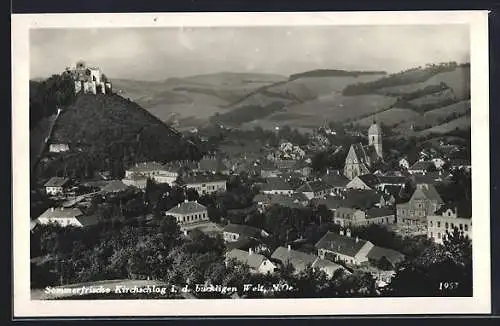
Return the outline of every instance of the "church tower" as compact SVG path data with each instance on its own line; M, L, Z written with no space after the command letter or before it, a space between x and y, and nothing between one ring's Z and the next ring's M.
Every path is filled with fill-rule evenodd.
M378 124L374 121L372 125L369 127L368 132L368 142L369 146L374 146L376 152L378 157L383 158L382 141L382 133L380 125Z

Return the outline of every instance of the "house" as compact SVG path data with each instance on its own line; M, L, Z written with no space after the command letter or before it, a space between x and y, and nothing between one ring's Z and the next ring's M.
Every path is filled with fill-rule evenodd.
M433 162L431 161L426 161L422 160L424 161L418 161L413 164L408 170L409 173L414 174L424 174L429 171L436 168Z
M37 220L39 224L44 225L55 223L63 227L70 226L81 227L85 227L93 225L98 223L99 219L95 216L85 216L79 208L63 208L65 207L55 208L53 207L48 209L43 213L39 216Z
M267 178L266 181L261 190L264 194L283 194L285 195L294 193L294 191L291 185L282 178L276 177L278 178Z
M297 193L301 193L305 195L309 200L313 198L321 198L327 196L332 192L332 188L326 183L320 180L316 180L314 181L306 182L296 190Z
M145 189L146 187L148 178L144 175L139 173L132 173L134 174L130 174L121 180L126 186L131 186L140 189Z
M247 225L237 224L227 224L222 231L225 242L233 242L241 240L245 238L252 239L256 239L262 237L267 237L269 234L263 230L253 227Z
M49 152L54 153L58 153L65 152L69 151L69 145L65 143L59 143L55 144L50 144L49 147Z
M363 209L348 207L338 207L334 212L334 223L339 225L343 227L360 226L364 226L372 224L392 224L396 222L396 218L394 210L386 207L374 207L367 209Z
M381 263L385 263L385 267L382 269L386 270L394 270L397 264L401 263L406 258L403 254L397 251L391 249L375 246L368 252L367 257L370 263L375 266L381 266ZM383 280L387 283L387 280Z
M434 214L427 216L427 236L435 242L442 244L448 233L446 232L453 233L455 227L464 235L471 238L472 228L472 222L471 218L472 214L472 206L470 202L461 202L463 203L451 204L443 204Z
M262 178L277 178L280 173L281 172L273 162L265 161L259 166L260 170L260 174Z
M60 177L51 177L44 185L46 193L46 194L51 195L58 195L62 194L68 185L70 180L68 178Z
M197 175L193 176L189 176L184 178L183 180L187 189L193 189L197 191L200 196L203 195L226 191L226 184L227 182L226 177L219 175Z
M329 260L335 262L342 262L349 265L359 265L363 263L368 263L368 259L367 255L374 246L371 242L354 237L356 238L351 237L350 230L347 228L345 236L342 230L338 233L328 232L314 245L318 251L318 256L323 259Z
M327 170L325 174L319 178L322 181L331 187L333 193L338 194L339 194L345 190L349 181L345 176L340 173L340 171L335 171Z
M185 200L184 202L179 204L166 212L166 216L170 215L176 218L177 223L182 226L190 225L205 222L209 220L207 208L196 201L191 201Z
M336 271L340 269L344 271L346 270L343 267L335 263L326 261L317 256L299 251L295 250L292 250L290 244L286 247L279 247L275 250L271 256L271 260L278 262L282 267L290 264L294 269L294 273L298 274L299 273L309 267L323 271L331 277Z
M347 189L361 189L368 190L375 189L379 183L379 178L376 176L372 174L362 174L364 175L359 175L353 178L346 186Z
M149 178L153 180L157 183L165 183L171 185L175 182L179 175L179 174L176 170L168 168L166 165L156 162L141 162L126 170L125 175L125 179L130 179L134 175L141 175L146 178Z
M292 208L301 208L307 205L309 199L302 194L283 195L281 194L266 194L260 193L253 197L253 201L261 212L270 206L275 205Z
M344 175L351 180L357 176L370 173L371 166L377 161L383 159L382 140L382 131L380 126L375 122L368 128L368 146L364 146L360 143L352 144L346 157L344 168Z
M396 205L397 211L397 223L414 224L426 224L426 220L427 216L432 215L443 203L443 201L436 189L432 184L417 184L416 188L411 197L407 202L398 204Z
M261 274L274 273L277 266L264 256L260 254L256 253L255 254L251 248L247 252L239 249L233 249L226 253L226 264L229 260L233 259L243 264L248 265L252 273L259 273Z

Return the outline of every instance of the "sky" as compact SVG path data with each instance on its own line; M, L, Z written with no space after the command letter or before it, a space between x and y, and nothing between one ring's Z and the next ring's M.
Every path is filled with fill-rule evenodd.
M177 28L173 27L161 28L53 29L33 29L30 33L30 78L46 77L64 71L65 67L74 65L76 61L83 60L91 65L99 66L108 77L142 80L162 80L173 77L180 77L221 72L246 72L288 75L315 69L382 70L390 73L431 63L454 61L460 63L469 61L470 46L468 25L409 25L368 26L215 27Z

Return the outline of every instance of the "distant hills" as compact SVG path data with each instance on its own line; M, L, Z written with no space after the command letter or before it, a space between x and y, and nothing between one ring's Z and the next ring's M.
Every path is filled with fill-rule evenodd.
M311 70L286 76L262 74L225 73L170 79L160 82L146 82L119 80L114 83L124 97L130 97L164 122L178 121L180 128L216 123L242 128L262 127L267 129L282 125L300 128L313 128L327 121L350 123L364 125L376 119L385 124L398 133L418 135L428 129L446 131L451 128L465 129L470 127L470 65L451 62L415 67L392 75L382 71L350 71L330 69Z

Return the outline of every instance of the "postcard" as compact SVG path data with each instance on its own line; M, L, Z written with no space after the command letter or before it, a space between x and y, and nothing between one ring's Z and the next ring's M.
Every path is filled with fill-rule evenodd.
M13 86L13 251L14 317L193 316L281 316L411 314L465 314L490 312L489 112L487 11L400 12L36 14L12 16Z

